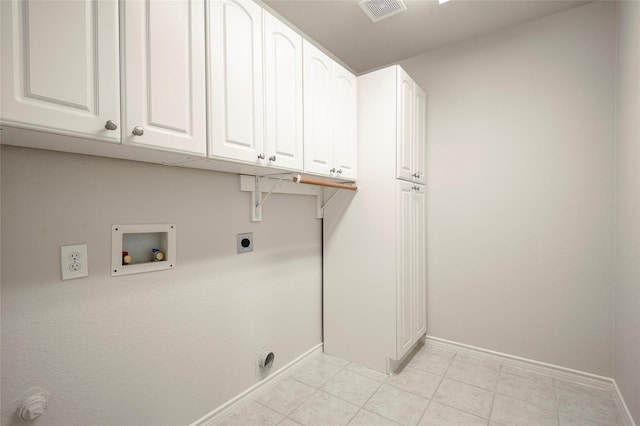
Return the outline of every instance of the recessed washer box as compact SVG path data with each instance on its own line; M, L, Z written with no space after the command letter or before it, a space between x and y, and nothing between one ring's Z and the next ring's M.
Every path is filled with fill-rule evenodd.
M112 225L111 276L117 276L171 269L176 266L176 224L144 224L132 225Z

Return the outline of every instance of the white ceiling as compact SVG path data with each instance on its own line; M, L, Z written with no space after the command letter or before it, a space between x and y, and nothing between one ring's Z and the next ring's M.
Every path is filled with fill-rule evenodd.
M589 3L592 0L455 0L439 5L437 0L405 0L407 11L374 23L363 13L356 0L262 0L264 4L310 37L358 74L462 40Z

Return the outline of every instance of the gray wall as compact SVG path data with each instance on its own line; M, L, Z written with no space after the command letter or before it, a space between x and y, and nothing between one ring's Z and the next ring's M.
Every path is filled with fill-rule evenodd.
M613 374L614 193L615 3L597 2L400 62L428 93L428 331L430 335L514 355L607 376Z
M616 160L617 168L617 244L616 248L617 258L616 314L615 339L615 369L614 376L629 408L636 422L640 422L640 369L638 365L640 358L640 123L640 2L620 2L618 8L618 57L617 144Z
M2 425L22 424L13 418L16 400L26 389L40 384L51 393L49 407L41 421L48 425L178 425L191 423L257 382L254 371L255 351L267 344L276 354L276 367L281 367L321 342L321 221L315 218L315 198L274 194L265 205L262 223L250 223L250 193L239 192L239 178L235 175L68 154L2 146L2 365ZM111 224L173 223L177 225L177 267L173 270L111 278L110 273ZM88 243L89 278L60 281L60 245ZM254 253L236 255L236 233L254 232Z

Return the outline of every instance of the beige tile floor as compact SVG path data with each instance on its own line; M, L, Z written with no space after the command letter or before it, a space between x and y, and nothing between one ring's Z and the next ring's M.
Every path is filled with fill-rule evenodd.
M223 426L238 425L349 425L494 426L622 426L623 422L612 392L554 378L523 369L503 365L496 361L473 357L426 344L419 348L401 369L391 376L324 354L307 363L260 398L251 402L221 421Z

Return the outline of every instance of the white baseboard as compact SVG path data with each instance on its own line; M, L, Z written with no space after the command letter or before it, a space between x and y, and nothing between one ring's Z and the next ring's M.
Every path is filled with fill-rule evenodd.
M585 372L571 369L541 362L481 348L431 336L426 336L426 343L434 346L477 357L498 361L502 364L514 367L525 368L554 378L576 382L589 386L612 392L614 396L619 409L623 416L624 426L636 426L623 398L614 379Z
M258 398L286 378L294 371L306 361L312 358L323 351L323 344L320 343L270 375L249 388L243 392L212 411L190 425L191 426L210 426L234 412L249 402Z

